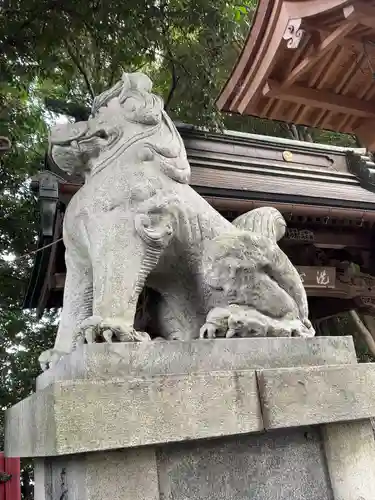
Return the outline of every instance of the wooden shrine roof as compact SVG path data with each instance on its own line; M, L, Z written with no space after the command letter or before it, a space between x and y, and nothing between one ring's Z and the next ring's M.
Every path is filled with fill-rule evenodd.
M256 116L357 135L367 148L375 151L375 0L259 0L258 8L249 34L241 55L237 61L231 75L217 101L218 108L224 111Z
M364 149L354 149L299 141L288 139L230 131L219 133L201 130L189 125L178 124L178 129L184 142L192 172L190 185L209 201L216 209L246 211L261 205L271 203L276 207L288 206L292 212L306 212L326 215L334 212L345 218L358 217L375 222L375 179L372 175L375 171L375 164L370 157L366 156ZM60 179L58 188L60 201L67 205L72 195L82 186L83 179L68 177L52 163L49 167Z

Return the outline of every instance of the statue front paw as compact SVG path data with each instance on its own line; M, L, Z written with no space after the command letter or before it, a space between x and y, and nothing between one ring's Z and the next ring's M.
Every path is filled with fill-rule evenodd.
M209 338L224 337L228 328L228 318L230 314L229 306L225 308L221 307L215 307L209 311L206 318L206 322L200 329L200 338Z
M118 342L139 342L151 340L149 333L136 331L133 326L129 326L120 318L109 318L103 319L99 316L91 316L83 321L80 326L81 334L87 343L93 343L103 341L111 344L114 340Z
M200 333L199 337L202 339L206 338L209 339L216 338L217 327L214 324L210 323L205 323L200 329Z
M266 337L269 324L268 318L261 313L253 309L246 306L233 306L231 308L231 314L228 319L228 330L226 334L226 338L239 337Z
M101 329L102 319L100 316L90 316L81 322L78 331L77 340L77 344L85 341L90 344L90 343L94 343L100 339L102 333Z
M314 337L316 333L310 321L308 319L302 321L299 327L292 330L292 336L295 337L310 338Z

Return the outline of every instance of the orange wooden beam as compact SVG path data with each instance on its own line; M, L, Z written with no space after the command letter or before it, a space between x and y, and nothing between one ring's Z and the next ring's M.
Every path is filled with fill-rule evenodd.
M339 95L330 92L308 88L296 85L285 86L283 82L282 84L269 79L263 89L263 96L270 98L277 98L286 101L302 105L310 106L334 112L353 115L359 117L375 119L375 108L371 103L362 101L358 99Z
M253 22L253 24L241 54L237 61L225 86L218 97L216 105L217 105L218 109L229 108L231 105L234 97L241 89L250 67L250 61L252 61L252 55L258 51L264 38L264 33L273 8L275 3L275 0L262 0L258 4ZM233 97L234 90L236 92Z

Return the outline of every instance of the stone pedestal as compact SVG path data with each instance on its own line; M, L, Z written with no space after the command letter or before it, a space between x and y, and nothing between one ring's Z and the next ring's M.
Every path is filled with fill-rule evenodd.
M208 500L214 498L228 500L375 500L375 444L369 418L375 416L375 368L372 364L358 365L351 338L337 338L293 339L284 338L199 340L190 343L164 342L87 345L68 356L54 368L38 377L36 393L9 410L6 415L6 452L8 456L35 457L36 500L188 500Z

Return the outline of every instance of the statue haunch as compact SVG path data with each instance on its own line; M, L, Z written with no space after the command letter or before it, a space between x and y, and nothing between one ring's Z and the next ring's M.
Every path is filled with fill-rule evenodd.
M228 304L228 295L217 292L206 278L206 266L201 258L211 248L208 243L221 235L232 235L239 245L238 229L219 214L189 186L190 170L183 142L174 125L163 109L163 100L151 93L152 83L143 73L124 74L121 81L95 99L89 121L53 127L50 136L50 156L59 168L71 174L82 174L86 182L69 203L64 220L64 237L67 271L62 315L54 348L42 354L41 359L44 368L83 342L107 341L143 341L151 339L147 333L135 331L134 321L139 295L145 286L154 289L160 298L154 313L160 336L165 339L189 340L199 337L200 328L209 312L223 301ZM251 273L261 282L261 275L274 280L285 291L275 296L278 301L285 300L289 305L285 314L307 320L306 296L281 275L282 261L279 266L270 264L274 274L268 274L256 263L258 258L265 262L271 258L271 247L262 251L247 239L242 242L251 254L256 250L252 260L259 272ZM249 301L250 306L258 310L257 302ZM253 286L249 279L248 288L247 299ZM269 290L275 294L275 285ZM265 286L256 289L266 291Z

